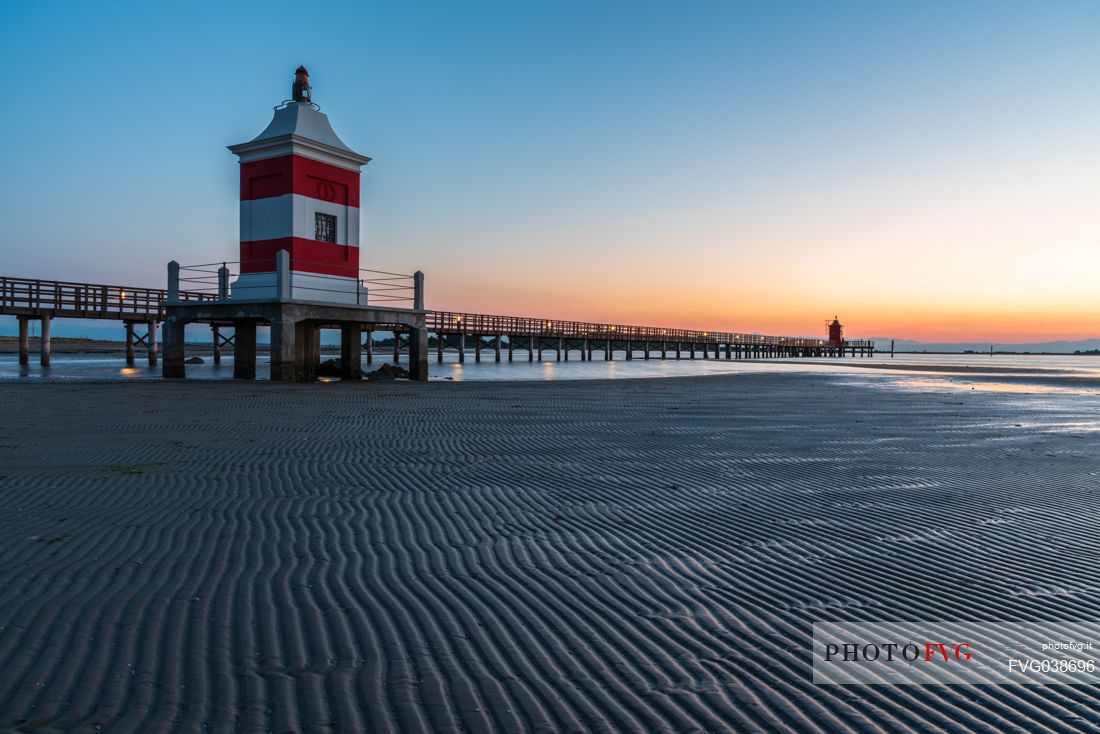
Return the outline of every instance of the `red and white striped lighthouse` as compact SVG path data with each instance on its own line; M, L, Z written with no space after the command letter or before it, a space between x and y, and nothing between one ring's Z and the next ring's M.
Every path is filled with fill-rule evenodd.
M365 294L358 283L360 168L371 159L353 151L338 138L326 117L312 101L308 72L303 66L296 70L292 99L275 108L273 120L259 136L245 143L228 147L240 159L240 276L231 287L233 300L266 300L278 298L277 253L285 249L289 254L288 291L283 292L293 300L351 303L365 302Z

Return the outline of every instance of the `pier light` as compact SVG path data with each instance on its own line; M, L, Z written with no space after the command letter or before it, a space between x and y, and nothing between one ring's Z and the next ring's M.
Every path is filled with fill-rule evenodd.
M126 293L123 289L122 291L121 289L119 297L120 301L124 301L126 297Z
M460 323L463 319L462 315L460 314L456 314L454 318L455 323Z

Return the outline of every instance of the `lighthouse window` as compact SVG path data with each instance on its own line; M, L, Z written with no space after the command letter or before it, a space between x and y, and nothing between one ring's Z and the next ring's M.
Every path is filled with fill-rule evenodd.
M315 215L315 239L319 241L336 243L336 216L317 212Z

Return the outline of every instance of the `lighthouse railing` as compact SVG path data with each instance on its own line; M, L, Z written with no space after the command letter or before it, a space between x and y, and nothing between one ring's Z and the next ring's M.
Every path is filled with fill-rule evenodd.
M353 294L356 305L424 310L424 274L419 271L413 274L362 268L345 267L338 263L293 258L281 251L274 256L243 261L228 261L176 266L175 277L181 293L201 294L203 299L225 301L243 297L248 300L251 293L269 293L274 298L284 300L343 300ZM271 273L273 277L252 283L238 280L229 285L231 278L238 278L242 274Z

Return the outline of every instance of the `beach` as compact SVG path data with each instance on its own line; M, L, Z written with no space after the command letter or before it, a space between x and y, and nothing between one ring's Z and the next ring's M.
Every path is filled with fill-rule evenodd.
M812 622L899 619L1017 620L1094 619L1100 611L1100 395L883 386L869 369L861 380L810 372L578 381L282 384L220 381L0 382L5 417L0 432L0 729L7 731L430 731L507 732L732 731L744 732L1095 731L1100 725L1100 699L1094 687L842 687L813 685L809 669Z

